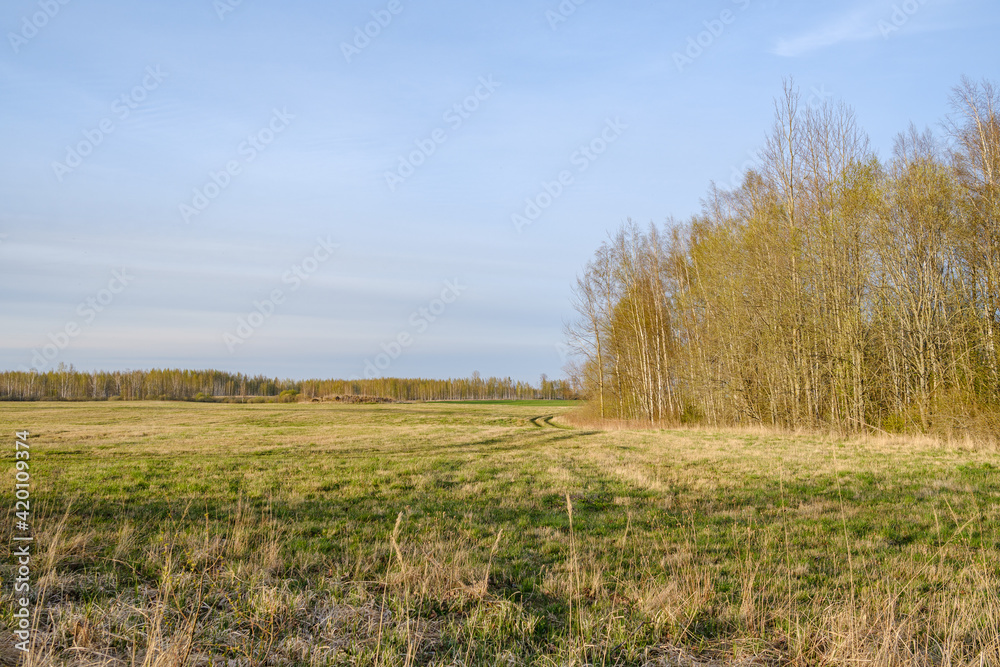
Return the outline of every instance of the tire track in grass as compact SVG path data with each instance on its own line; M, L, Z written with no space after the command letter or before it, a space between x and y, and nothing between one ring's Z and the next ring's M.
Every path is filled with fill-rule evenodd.
M572 427L553 423L552 421L557 415L552 414L550 415L546 415L530 418L528 421L534 426L540 428L553 428L571 430L576 430Z

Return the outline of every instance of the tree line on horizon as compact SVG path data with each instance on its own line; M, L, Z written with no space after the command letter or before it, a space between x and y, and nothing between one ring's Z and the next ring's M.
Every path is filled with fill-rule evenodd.
M711 186L699 214L686 221L641 229L630 221L600 247L575 284L574 305L580 316L566 331L576 357L571 369L601 417L654 422L832 428L839 431L997 433L1000 419L1000 99L992 83L963 80L953 91L942 137L911 127L896 138L891 159L877 157L850 107L834 101L805 109L795 85L787 82L757 164L743 172L741 184L729 190Z
M267 399L293 395L308 399L330 396L371 396L403 401L458 400L571 399L578 393L566 380L550 380L542 374L538 386L508 378L481 378L477 371L471 377L454 379L386 378L343 380L331 379L291 380L213 370L160 369L116 371L80 371L61 363L59 368L45 372L0 371L0 400L13 401L57 400L79 401L94 400L196 400L241 402L254 399Z

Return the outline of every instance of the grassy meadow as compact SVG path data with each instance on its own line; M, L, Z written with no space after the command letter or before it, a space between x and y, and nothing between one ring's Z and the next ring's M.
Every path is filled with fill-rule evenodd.
M31 431L34 623L34 645L27 660L13 651L6 629L0 638L0 663L147 667L293 665L1000 665L1000 456L994 447L899 438L851 440L829 436L698 430L605 430L573 425L571 404L528 401L373 405L299 404L229 405L190 403L5 403L0 408L0 424L8 444L6 488L13 489L14 431ZM14 560L4 557L0 626L12 627ZM12 493L8 493L5 543L11 545L15 519Z

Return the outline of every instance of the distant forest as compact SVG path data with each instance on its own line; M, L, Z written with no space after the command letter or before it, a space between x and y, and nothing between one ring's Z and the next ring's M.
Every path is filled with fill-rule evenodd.
M687 221L643 229L629 223L601 247L578 280L574 295L579 318L567 331L578 360L575 373L600 416L662 423L745 424L857 431L979 433L1000 433L1000 97L994 85L963 80L951 93L952 114L943 120L940 136L913 128L897 137L891 159L878 158L850 108L841 103L807 107L791 83L775 103L776 115L757 162L733 189L709 188L700 214Z
M551 381L542 374L538 386L506 378L482 378L475 372L471 378L442 380L385 378L352 380L285 380L213 370L151 370L82 372L61 364L58 369L42 373L14 371L0 372L0 400L17 401L50 400L179 400L249 402L271 399L293 400L319 398L330 396L370 396L402 401L449 400L570 399L577 394L565 380Z

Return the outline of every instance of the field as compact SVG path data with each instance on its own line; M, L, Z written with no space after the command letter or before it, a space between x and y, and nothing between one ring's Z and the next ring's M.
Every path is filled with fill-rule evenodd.
M37 550L31 562L36 616L30 665L573 665L776 664L827 665L1000 665L1000 457L994 448L901 439L846 440L832 437L728 431L602 431L573 426L565 403L503 402L375 405L296 404L230 405L186 403L6 403L0 409L0 422L9 450L6 488L13 488L14 431L31 430L32 518ZM4 557L1 625L12 628L14 557ZM17 658L6 629L0 637L0 658L10 665ZM16 531L12 494L8 502L6 544Z

